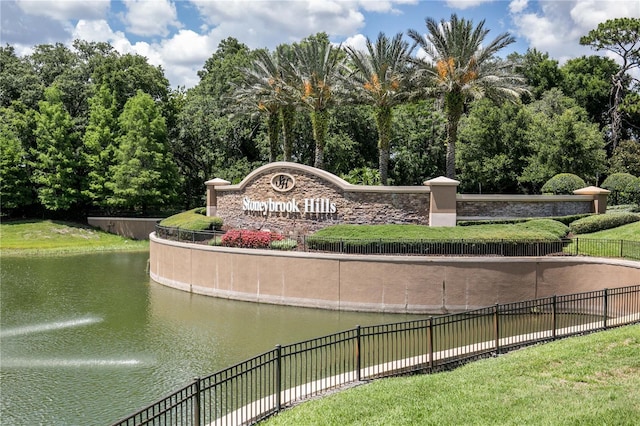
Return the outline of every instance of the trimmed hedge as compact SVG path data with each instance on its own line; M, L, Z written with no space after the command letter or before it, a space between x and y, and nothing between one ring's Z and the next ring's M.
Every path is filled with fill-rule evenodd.
M580 219L572 223L569 227L570 231L574 234L585 234L618 227L624 225L635 222L640 221L640 215L633 213L606 213L608 214L595 215Z
M547 232L557 238L563 238L568 234L569 230L569 226L566 225L559 221L548 219L535 219L523 223L519 223L515 225L521 228L534 230Z
M471 221L473 220L458 221L456 226L463 226L486 225L515 224L528 222L534 220L541 220L538 218L514 218L512 219L486 219ZM581 214L562 216L552 216L544 218L544 219L556 221L568 226L573 222L579 219L590 216L591 212L586 214Z
M223 227L223 221L220 217L212 216L206 216L206 208L200 207L171 216L161 221L160 224L162 226L179 228L183 230L194 231L219 230Z
M587 186L584 180L575 174L567 173L562 173L554 176L544 184L541 190L542 194L561 195L571 195L575 190L583 188Z
M543 240L539 241L525 240L521 241L509 240L455 240L447 241L427 240L405 241L389 240L345 239L314 237L309 237L306 241L307 249L326 252L354 254L389 254L412 255L474 255L483 256L488 255L511 256L542 256L562 253L567 241L563 240Z
M270 249L287 251L296 249L298 244L296 240L290 239L282 239L284 240L273 241L271 242L270 247Z

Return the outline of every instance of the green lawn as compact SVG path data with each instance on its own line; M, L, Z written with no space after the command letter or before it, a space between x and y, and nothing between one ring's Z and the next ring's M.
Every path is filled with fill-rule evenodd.
M23 221L7 222L0 224L0 252L3 256L8 255L58 254L114 250L144 251L148 249L149 241L137 241L104 232L88 226L74 223L53 221L31 220L33 221Z
M421 239L440 240L481 239L498 240L502 239L523 240L559 239L568 233L568 228L560 222L548 219L539 219L515 224L494 224L448 227L433 227L417 225L337 225L322 229L315 233L314 237L353 239L376 239L417 240Z
M575 337L524 349L494 358L473 362L450 372L379 380L302 404L266 421L266 425L522 425L640 425L640 324L579 337Z
M575 239L565 247L565 251L572 254L577 252L581 255L603 257L620 257L635 260L640 260L640 221L625 225L593 233L576 235L578 242L576 243Z
M635 222L626 225L589 234L581 234L577 236L580 238L587 238L600 239L617 240L636 241L640 241L640 222Z

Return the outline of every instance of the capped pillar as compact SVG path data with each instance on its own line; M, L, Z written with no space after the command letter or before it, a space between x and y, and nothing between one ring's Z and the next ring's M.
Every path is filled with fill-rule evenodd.
M593 197L592 209L592 213L601 214L606 213L608 194L610 194L610 191L605 189L593 186L583 188L573 191L574 195L589 195Z
M221 186L230 185L230 182L219 178L215 178L205 182L206 188L207 188L206 193L207 197L206 206L206 216L217 216L217 201L216 186Z
M461 182L441 176L440 177L425 181L423 184L430 187L430 199L429 226L444 226L451 227L456 226L457 217L456 202L457 187Z

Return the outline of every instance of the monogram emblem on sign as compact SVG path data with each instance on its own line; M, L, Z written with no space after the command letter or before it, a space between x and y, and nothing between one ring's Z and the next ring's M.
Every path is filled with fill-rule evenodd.
M285 173L279 173L272 176L271 185L276 191L281 192L285 192L289 191L294 188L295 184L295 180L293 176L289 174Z

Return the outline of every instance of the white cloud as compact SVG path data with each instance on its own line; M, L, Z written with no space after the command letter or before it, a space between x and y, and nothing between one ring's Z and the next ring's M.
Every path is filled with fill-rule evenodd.
M571 10L570 14L573 21L585 34L592 29L596 28L598 24L610 19L625 17L640 17L640 2L636 1L604 0L583 0L576 1Z
M516 14L521 12L526 8L528 4L528 0L512 0L509 5L509 9L511 13L515 13Z
M527 40L530 47L549 53L550 57L557 59L562 64L567 60L578 56L596 54L590 48L579 44L580 37L586 34L600 23L613 18L626 16L631 17L640 17L640 3L636 0L619 0L615 1L605 0L576 0L566 1L546 0L539 2L540 11L531 11L524 8L511 10L517 10L512 16L518 36Z
M106 20L79 20L72 34L74 39L81 39L91 41L112 42L118 39L125 39L124 33L118 32L113 32Z
M193 65L197 64L202 65L210 55L210 54L216 47L215 41L210 36L198 34L190 30L182 30L171 38L162 42L161 47L161 55L169 62L176 64L182 64Z
M366 11L370 12L399 14L401 11L393 6L399 4L417 4L419 0L405 0L387 1L365 0L360 0L359 5Z
M105 17L110 7L110 0L65 0L61 1L57 0L17 0L18 6L26 13L30 15L41 16L45 16L60 21L65 21L77 19L97 19Z
M383 20L385 14L400 14L399 5L416 4L418 0L188 0L69 0L1 0L3 17L2 36L14 46L54 42L70 44L74 38L108 42L120 53L135 53L145 56L152 65L161 65L173 86L182 85L190 87L198 83L197 72L223 39L234 37L251 48L275 48L278 44L296 42L307 36L323 31L328 33L332 40L340 41L348 37L347 42L364 48L364 36L360 35L365 25L365 13L379 14ZM5 16L8 20L10 14L18 25L5 25ZM125 28L113 21L114 17L120 19Z
M86 20L79 20L72 34L73 39L81 39L89 41L102 42L109 42L114 48L114 49L122 54L139 54L148 58L150 63L154 65L162 65L162 60L160 54L149 44L145 42L139 42L132 44L123 32L117 31L113 31L107 21L103 20L96 20L92 21Z
M358 51L367 52L366 41L366 36L361 34L357 34L348 38L341 44L345 47L350 47Z
M154 35L167 36L169 33L169 27L181 28L181 24L177 19L177 13L175 4L167 0L124 0L127 12L124 18L128 31L134 34L144 36L156 36Z
M71 36L89 41L96 41L109 42L120 54L138 54L147 58L150 64L157 66L162 66L167 77L173 86L181 86L192 87L200 81L196 73L215 49L218 41L212 39L211 35L201 35L189 30L182 30L170 38L158 43L137 42L133 45L122 31L113 31L106 20L79 20Z
M273 47L280 43L298 41L303 38L324 30L332 37L351 36L364 26L364 16L358 8L358 2L317 0L305 1L273 1L233 2L226 1L214 2L203 0L191 0L205 21L221 39L231 36L240 40L252 48ZM283 33L287 36L283 40Z
M446 0L446 4L451 8L465 10L463 9L472 8L481 5L481 4L493 2L495 0Z

